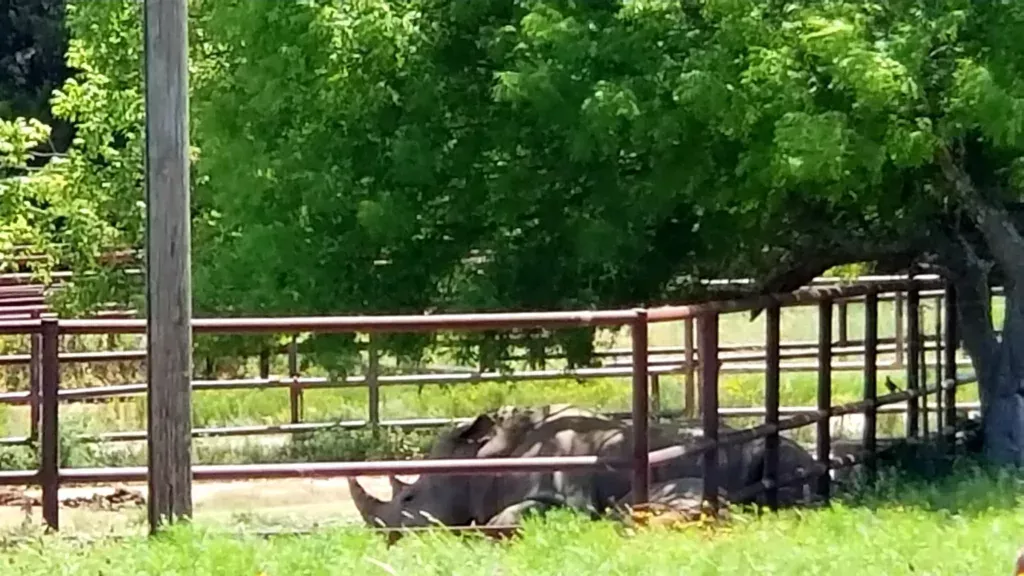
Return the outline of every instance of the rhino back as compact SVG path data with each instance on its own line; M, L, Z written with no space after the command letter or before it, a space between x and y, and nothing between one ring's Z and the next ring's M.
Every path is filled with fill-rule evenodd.
M554 422L567 418L594 420L608 420L594 412L568 404L554 404L527 408L508 406L500 407L495 413L496 426L493 437L481 446L476 457L486 458L501 457L515 457L525 443L532 443L538 434L543 435L543 430L550 427Z
M589 508L593 503L607 498L606 494L619 495L628 489L628 476L621 472L567 471L491 476L489 483L477 485L482 489L473 505L478 516L486 517L521 501L537 498L549 498L556 495L569 506L581 509ZM549 414L535 421L535 426L527 430L508 452L508 458L596 455L612 458L621 457L628 452L630 444L625 433L628 427L622 423L581 410L571 409Z

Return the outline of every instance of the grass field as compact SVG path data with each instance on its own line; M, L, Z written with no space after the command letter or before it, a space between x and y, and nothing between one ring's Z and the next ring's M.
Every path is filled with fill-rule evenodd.
M643 529L631 534L612 522L589 522L567 514L554 514L545 521L529 521L523 535L512 543L497 543L478 538L459 539L439 533L409 537L388 549L381 538L363 530L333 529L307 535L266 538L221 534L203 526L177 527L155 539L138 538L81 542L45 537L6 546L0 554L0 573L9 576L91 576L180 575L201 576L242 575L265 576L370 574L374 575L577 575L738 575L742 574L903 576L920 575L1010 574L1016 551L1024 541L1024 509L1020 480L1014 476L964 471L952 478L927 485L889 481L874 493L818 510L790 511L764 516L739 515L726 528Z
M627 378L494 383L452 386L416 386L384 387L381 393L381 415L383 419L469 416L506 404L524 405L565 402L606 410L627 410L630 404L630 384ZM391 436L386 445L372 444L365 433L325 433L303 438L295 443L269 445L262 440L197 440L196 455L198 462L216 463L302 459L340 459L411 455L421 448L429 433ZM287 423L289 416L288 391L276 390L205 391L194 393L194 427ZM145 399L136 397L100 404L64 404L61 409L61 432L68 438L76 434L145 429ZM304 420L308 422L359 419L367 417L366 389L306 390L304 397ZM78 445L68 439L64 452L65 465L77 466L138 464L144 461L143 443L130 443L112 446ZM62 387L73 388L143 381L138 362L101 365L67 365L62 370ZM757 406L763 403L763 376L759 374L722 374L720 381L720 401L723 406ZM747 313L723 315L719 332L722 344L759 343L764 342L764 315L751 322ZM782 319L782 341L814 341L817 337L817 311L815 307L784 308ZM790 372L782 375L781 399L782 405L814 405L817 381L815 372ZM861 399L863 385L859 372L835 372L833 379L833 402L840 403ZM0 436L26 434L29 414L25 407L0 406ZM651 325L651 346L682 345L682 323ZM681 408L683 381L682 375L661 378L662 408ZM80 339L67 341L68 349L97 349L97 344L122 348L140 348L141 342L126 337L107 343L105 337L93 337L92 341ZM0 468L22 468L33 457L21 448L0 448ZM879 308L880 337L894 336L893 302L881 302ZM848 337L861 338L863 333L863 305L849 304ZM5 389L25 389L25 370L7 367ZM933 331L935 315L933 300L924 300L921 327L927 334ZM879 418L883 432L894 433L902 424L898 415ZM0 342L0 354L25 350L25 343L9 339ZM604 336L615 347L628 347L628 331ZM252 376L257 370L253 362L221 377ZM906 371L880 371L880 379L888 376L902 387ZM977 399L973 385L960 393L960 399L970 401ZM277 357L272 372L286 373L285 357ZM323 375L323 371L313 366L306 375ZM893 354L882 354L879 362L892 361ZM745 426L756 421L744 418L734 423ZM834 335L838 328L838 314L834 314ZM934 353L929 353L929 365L934 365ZM996 314L1003 303L995 299ZM936 381L932 370L928 382Z

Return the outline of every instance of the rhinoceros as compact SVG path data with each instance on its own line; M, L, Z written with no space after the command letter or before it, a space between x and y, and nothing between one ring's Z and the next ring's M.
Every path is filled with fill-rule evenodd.
M535 408L504 407L498 410L492 436L477 453L476 457L510 457L513 444L521 439L523 433L546 419L553 419L568 415L585 418L597 418L609 424L613 421L592 411L564 404ZM726 499L763 479L766 456L766 440L762 438L726 447L718 450L719 497ZM693 452L674 459L667 465L656 469L649 492L650 503L672 505L693 499L694 478L703 478L703 453ZM685 420L675 424L656 424L651 427L650 449L655 450L674 444L691 445L703 436L703 424L695 420ZM778 451L778 472L780 479L814 466L816 461L799 443L780 435ZM795 504L808 496L808 480L778 487L778 503L783 506ZM752 498L737 498L735 503L750 503L765 504L765 497L763 491ZM738 430L720 423L719 436ZM632 502L632 491L616 499L620 503ZM617 427L629 428L622 423L615 423ZM670 483L662 482L665 478L674 480ZM392 485L398 491L403 485Z
M628 425L614 421L591 411L563 404L536 408L519 409L514 407L503 407L497 411L490 438L477 453L476 458L509 457L517 442L521 441L523 434L543 422L567 416L582 418L593 418L622 429L629 429ZM720 449L718 455L720 486L720 496L726 497L762 480L766 455L766 440L762 438ZM651 449L655 450L674 444L689 445L702 436L702 424L692 419L675 424L656 424L651 427ZM815 460L804 448L789 438L779 436L779 474L783 476L814 466ZM661 477L674 479L700 477L703 473L703 458L701 453L693 452L673 460L667 465L657 470L652 481L658 482ZM668 504L671 500L691 499L690 483L675 482L669 485L652 486L649 493L650 502ZM792 504L806 496L807 481L779 487L778 498L781 505ZM750 500L741 498L738 503L751 501L764 505L762 492ZM723 435L737 430L720 423L719 434ZM622 502L630 502L632 497L630 493L618 499ZM685 484L688 488L683 492L679 491Z
M393 496L390 502L381 501L366 493L354 478L348 480L355 505L367 523L389 527L440 524L450 526L514 523L529 511L540 511L555 506L571 507L595 515L620 503L630 490L630 471L599 470L488 475L425 475L409 485L392 479ZM484 415L438 436L427 458L474 458L596 455L600 457L619 459L629 457L632 445L632 426L577 407L564 404L525 409L506 408ZM730 481L725 485L743 487L761 467L756 451L740 446L721 450L719 457ZM649 448L655 450L675 445L690 445L700 437L700 429L693 422L676 425L651 424ZM675 478L700 476L703 461L699 454L686 454L652 470L651 481L656 484ZM733 431L722 425L720 433ZM798 445L792 444L796 451L803 451Z

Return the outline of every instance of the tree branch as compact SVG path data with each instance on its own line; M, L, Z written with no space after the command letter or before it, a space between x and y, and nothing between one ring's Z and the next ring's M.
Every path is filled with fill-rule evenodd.
M954 159L947 148L939 146L936 159L948 186L950 187L971 220L983 237L991 252L993 257L1005 273L1015 278L1024 279L1024 241L1008 211L1001 205L987 200L974 184L970 177ZM971 254L976 257L972 249Z
M898 237L882 237L865 233L852 233L847 230L825 232L821 234L808 234L798 245L788 249L780 259L774 271L763 281L747 289L747 296L784 293L792 291L807 285L814 279L835 266L863 262L873 262L885 272L894 273L907 270L916 264L927 245L927 230L920 227L900 228L911 232ZM751 320L756 319L762 310L754 310L751 314Z
M956 286L960 336L971 359L976 374L983 380L989 371L997 370L1000 345L991 321L990 275L994 264L981 258L968 240L962 234L950 230L947 235L936 235L939 262L944 276Z

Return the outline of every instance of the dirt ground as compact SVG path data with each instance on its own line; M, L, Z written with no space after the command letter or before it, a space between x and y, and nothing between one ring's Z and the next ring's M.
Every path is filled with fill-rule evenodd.
M361 521L352 501L347 482L344 478L332 479L300 479L228 482L198 482L193 485L194 519L199 523L229 528L262 529L306 529L330 525L357 524ZM80 533L90 535L143 533L146 529L146 508L144 504L130 503L114 510L104 509L100 506L91 504L74 506L63 504L60 511L61 532L68 534ZM98 495L108 497L120 488L146 496L146 484L121 484L116 486L67 487L60 490L60 500L88 498ZM0 506L0 533L22 531L27 520L27 508L16 504ZM380 498L390 498L390 486L386 477L360 477L360 482L367 491ZM31 524L42 525L41 511L37 505L31 509ZM28 498L39 498L39 488L16 491Z

